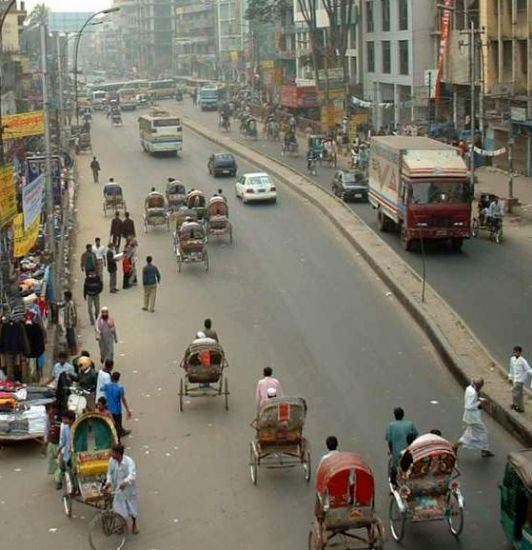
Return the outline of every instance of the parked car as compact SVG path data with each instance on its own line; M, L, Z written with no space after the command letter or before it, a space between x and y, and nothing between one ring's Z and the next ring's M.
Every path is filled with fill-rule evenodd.
M235 159L233 155L229 153L216 153L209 156L208 166L209 174L215 177L221 175L236 176L237 170L237 164Z
M274 203L277 201L277 192L276 185L268 174L264 173L248 173L241 176L236 182L235 191L237 197L242 199L243 203L254 201L270 201Z
M355 200L367 202L368 200L368 183L367 176L361 171L356 170L352 171L346 170L337 170L333 178L332 185L332 193L346 202Z

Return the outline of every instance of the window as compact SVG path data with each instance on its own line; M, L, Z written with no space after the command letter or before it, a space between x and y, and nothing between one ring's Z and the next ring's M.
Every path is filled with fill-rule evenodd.
M391 50L390 41L382 41L382 72L389 74L391 71Z
M407 40L402 40L398 42L399 48L399 73L402 75L409 75L409 44Z
M349 42L351 50L352 49L356 49L357 47L357 25L356 23L351 25L350 32L350 38Z
M374 42L370 41L372 42L367 42L367 68L368 72L374 72L375 70L375 55Z
M382 18L382 31L386 31L384 32L390 31L390 0L381 0Z
M408 30L408 0L398 0L399 30Z
M527 10L527 0L516 0L516 5L518 13L519 12L526 12Z
M366 32L371 33L369 32L374 32L374 19L373 0L371 0L366 2Z

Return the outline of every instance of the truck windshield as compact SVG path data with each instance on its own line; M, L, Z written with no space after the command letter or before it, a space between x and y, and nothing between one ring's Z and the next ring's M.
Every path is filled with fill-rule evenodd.
M410 202L417 204L457 203L467 202L469 199L469 184L464 182L456 183L428 182L422 182L412 184L410 195L411 197Z

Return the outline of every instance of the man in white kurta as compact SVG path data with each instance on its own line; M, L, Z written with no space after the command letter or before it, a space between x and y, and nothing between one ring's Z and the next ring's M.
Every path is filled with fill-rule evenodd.
M465 431L457 443L457 447L461 447L480 450L483 457L490 457L494 455L489 449L489 442L487 428L482 419L482 400L478 395L484 383L482 378L472 380L471 384L466 388L464 398L464 410L463 421L466 426Z
M109 462L107 476L106 488L114 493L113 502L113 511L119 514L126 519L131 517L132 523L132 534L138 534L137 519L138 511L136 481L136 467L133 459L128 456L124 455L124 445L118 444L112 448L112 457Z

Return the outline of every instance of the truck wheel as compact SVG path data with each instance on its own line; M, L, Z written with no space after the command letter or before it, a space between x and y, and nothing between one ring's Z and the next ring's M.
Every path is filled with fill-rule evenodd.
M412 239L408 239L407 236L406 232L403 227L401 230L401 238L400 236L402 246L404 250L409 251L411 251L412 247Z
M453 238L451 242L452 248L454 251L459 252L462 250L463 243L463 239L461 238Z
M386 217L383 212L379 208L378 215L378 227L380 232L385 232L388 230L388 226Z

